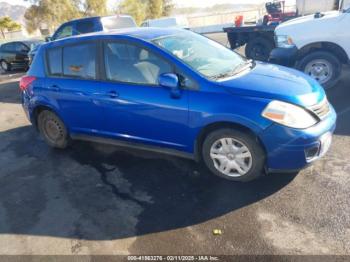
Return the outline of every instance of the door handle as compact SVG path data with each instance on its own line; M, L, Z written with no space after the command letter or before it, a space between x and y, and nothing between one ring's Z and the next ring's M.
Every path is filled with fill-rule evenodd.
M49 86L48 89L52 91L56 91L56 92L60 90L59 86L54 84L54 85Z
M116 98L120 95L115 91L111 91L108 93L109 97L114 98Z

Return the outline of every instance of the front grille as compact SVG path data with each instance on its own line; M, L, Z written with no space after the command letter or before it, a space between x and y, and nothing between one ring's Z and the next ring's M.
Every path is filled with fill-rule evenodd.
M310 107L309 108L310 112L311 111L317 116L321 119L324 119L330 112L330 105L326 97L324 100L317 104Z

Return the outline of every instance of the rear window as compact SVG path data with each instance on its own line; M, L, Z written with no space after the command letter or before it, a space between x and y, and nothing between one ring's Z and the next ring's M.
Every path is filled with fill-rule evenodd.
M84 34L89 33L94 31L94 22L92 21L79 21L81 22L77 22L76 27L77 34Z
M81 44L72 46L66 46L62 48L56 48L48 50L47 54L48 74L54 76L60 76L76 78L89 79L96 79L96 43L85 43Z
M87 79L96 79L96 43L87 43L73 46L68 46L63 48L63 75L70 77L75 77Z
M54 48L56 49L52 49L48 50L48 56L47 54L48 60L48 64L49 74L52 75L61 75L62 73L62 49L60 48Z
M136 27L136 24L132 17L110 16L112 17L105 17L101 18L101 22L104 29L105 30L111 30L123 28Z

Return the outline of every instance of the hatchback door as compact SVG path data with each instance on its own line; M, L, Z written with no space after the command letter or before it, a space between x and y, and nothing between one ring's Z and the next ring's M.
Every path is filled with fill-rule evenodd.
M99 99L100 85L97 80L97 46L95 42L87 42L79 44L65 46L62 48L56 48L47 50L47 60L49 76L45 83L47 95L46 96L53 100L51 103L55 104L59 111L60 115L68 127L71 133L97 133L101 130L102 112Z
M105 110L105 116L103 126L105 135L130 141L162 146L180 150L184 150L188 149L188 91L183 89L180 96L175 98L171 96L170 90L158 85L158 76L163 73L169 73L174 70L170 64L157 54L141 46L128 42L105 42L103 46L105 73L105 80L102 84L101 92L102 90L103 103Z

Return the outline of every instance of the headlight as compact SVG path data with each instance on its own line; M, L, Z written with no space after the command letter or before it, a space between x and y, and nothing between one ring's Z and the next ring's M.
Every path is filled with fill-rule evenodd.
M276 43L277 47L286 48L290 48L295 47L295 45L291 37L290 36L280 35L276 35L275 38Z
M311 114L301 107L291 104L280 101L275 100L270 102L267 107L263 110L262 116L270 120L288 127L297 128L302 129L307 128L312 126L318 122Z

